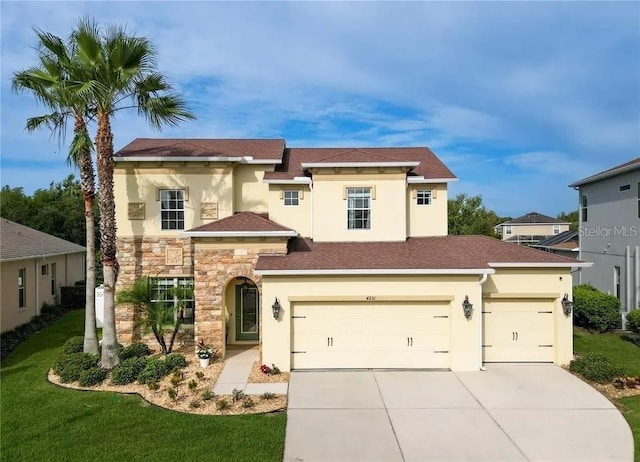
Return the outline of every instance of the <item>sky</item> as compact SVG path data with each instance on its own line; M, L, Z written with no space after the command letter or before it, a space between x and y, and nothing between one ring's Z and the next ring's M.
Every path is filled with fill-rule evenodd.
M284 138L289 147L428 146L460 179L450 186L450 194L482 195L485 206L502 216L515 217L534 210L551 216L578 208L578 196L567 184L640 156L640 2L236 2L1 2L0 179L2 186L23 187L28 194L75 171L65 164L68 147L51 138L46 131L30 134L23 129L27 118L47 112L30 95L11 93L12 73L36 64L34 26L65 38L80 18L89 15L105 25L126 25L130 32L148 37L157 47L159 68L185 98L198 119L158 133L133 111L119 113L113 124L116 151L137 137L230 138Z

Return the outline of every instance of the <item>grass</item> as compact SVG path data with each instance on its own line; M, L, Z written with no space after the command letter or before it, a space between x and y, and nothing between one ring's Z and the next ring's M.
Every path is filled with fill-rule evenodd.
M624 340L618 333L607 333L603 334L590 332L580 328L574 328L574 353L581 355L592 352L606 355L614 364L622 369L625 375L640 376L640 348L632 343ZM633 432L635 444L635 462L640 462L640 395L632 397L620 399L616 401Z
M21 345L4 361L0 370L0 433L2 460L20 461L49 460L83 461L88 460L115 461L172 461L180 460L259 461L282 460L286 414L242 416L209 416L184 414L152 406L138 396L101 392L88 392L61 388L46 382L46 374L64 341L73 335L82 335L83 311L73 311L52 325L35 334Z

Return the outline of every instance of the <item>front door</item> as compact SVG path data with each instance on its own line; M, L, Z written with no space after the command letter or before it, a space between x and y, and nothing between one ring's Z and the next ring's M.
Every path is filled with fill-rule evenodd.
M259 340L259 308L258 291L256 285L247 289L243 289L242 286L236 286L236 340Z

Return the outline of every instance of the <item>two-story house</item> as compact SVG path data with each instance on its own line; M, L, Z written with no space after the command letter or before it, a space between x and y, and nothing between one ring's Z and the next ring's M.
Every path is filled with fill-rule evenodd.
M569 230L570 223L536 212L530 212L524 215L508 221L499 224L494 227L495 231L501 236L502 240L519 244L529 245L536 244L542 240L558 235Z
M588 283L600 290L617 297L621 303L621 319L623 324L627 312L640 306L640 157L625 163L583 179L569 186L579 191L579 244L580 258L593 262L593 267L583 268L579 273L579 283Z
M183 335L210 343L224 355L227 345L260 345L263 364L275 364L283 370L317 368L449 368L455 370L478 370L483 362L518 361L568 363L572 357L572 324L567 302L571 291L571 268L586 265L575 260L481 236L447 236L447 185L457 178L428 148L288 148L283 140L227 140L137 139L116 153L115 187L120 273L118 284L123 287L144 274L154 278L159 300L167 300L162 288L179 285L194 286L194 298L190 300ZM131 308L119 305L116 315L119 340L126 344L139 336Z

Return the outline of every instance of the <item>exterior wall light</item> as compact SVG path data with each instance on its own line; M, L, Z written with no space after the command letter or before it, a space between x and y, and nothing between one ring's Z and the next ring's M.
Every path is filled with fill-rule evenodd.
M566 293L565 293L563 298L561 301L562 306L565 316L569 316L571 314L573 306L573 302L569 300L568 294Z
M472 315L473 309L473 305L474 304L470 303L468 295L465 295L465 298L462 304L463 309L466 319L470 319Z
M282 307L281 306L279 301L277 297L276 298L274 304L272 305L273 315L274 319L277 320L279 319L280 312Z
M242 293L243 295L247 295L249 292L250 286L248 282L248 280L245 276L243 284L241 286Z

